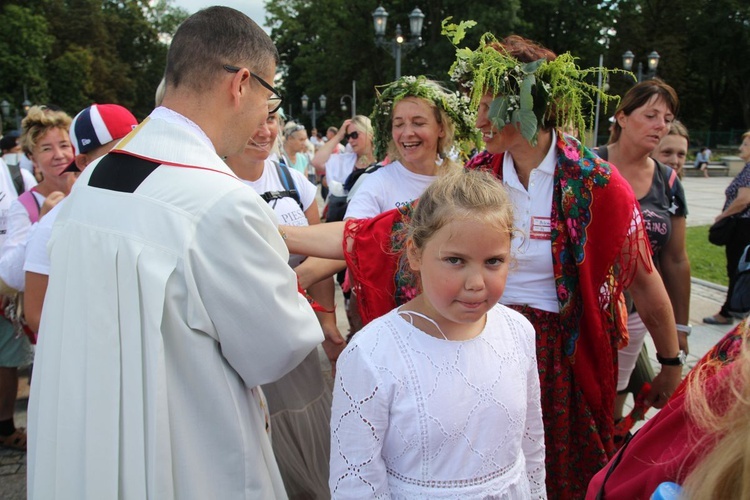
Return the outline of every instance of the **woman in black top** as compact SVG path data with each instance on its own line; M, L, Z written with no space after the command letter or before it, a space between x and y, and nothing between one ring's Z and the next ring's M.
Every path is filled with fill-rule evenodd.
M612 135L607 150L608 160L615 165L631 186L639 203L651 246L653 260L661 276L669 296L677 325L680 349L687 352L689 346L687 342L690 293L690 267L685 244L687 207L683 188L675 171L650 157L651 153L669 131L679 105L677 96L673 88L658 79L652 79L640 83L631 88L620 103L616 112ZM615 408L615 419L621 418L626 395L625 390L643 344L647 330L637 311L631 309L628 318L629 344L618 352L619 362L618 393Z

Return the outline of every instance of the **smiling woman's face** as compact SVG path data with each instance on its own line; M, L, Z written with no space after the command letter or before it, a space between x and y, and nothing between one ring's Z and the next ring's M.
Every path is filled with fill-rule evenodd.
M683 168L685 163L688 147L688 140L684 136L672 134L664 137L652 154L653 158L673 168L679 173Z
M278 114L273 114L268 116L265 126L259 128L253 137L248 142L245 149L245 154L249 155L256 160L265 160L270 154L272 150L279 132Z
M43 173L45 177L59 177L68 166L74 158L74 154L72 146L70 142L68 132L61 128L55 127L50 129L36 141L31 157L32 161Z
M435 162L438 154L438 140L445 135L443 128L437 121L434 109L423 99L411 97L407 97L398 102L394 108L392 115L392 137L404 165L409 168L410 164L420 165Z

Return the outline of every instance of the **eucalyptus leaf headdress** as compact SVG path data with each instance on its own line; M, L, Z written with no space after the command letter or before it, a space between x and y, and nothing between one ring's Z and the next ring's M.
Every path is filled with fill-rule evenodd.
M376 88L377 98L373 111L370 117L375 131L374 144L375 156L382 159L387 152L392 130L392 113L395 106L398 102L407 97L422 98L432 103L446 113L454 127L453 143L467 158L471 150L481 145L481 134L475 128L476 111L472 110L469 97L459 92L452 92L445 89L435 82L423 76L405 76L389 84Z
M579 68L570 52L559 55L552 61L541 59L527 63L521 62L503 49L497 39L489 32L481 36L479 47L475 50L458 47L467 29L475 25L475 21L463 21L457 25L450 23L450 17L442 22L442 31L456 48L456 59L449 71L451 79L464 87L470 97L472 108L476 109L482 96L491 91L496 97L490 105L489 120L499 130L509 123L516 124L523 136L533 145L536 141L539 129L548 127L554 119L558 127L572 127L583 133L587 124L584 118L584 107L589 107L589 125L592 121L595 97L598 93L605 108L609 102L619 100L619 96L610 96L586 79L600 72L605 73L622 71L596 67L585 69Z

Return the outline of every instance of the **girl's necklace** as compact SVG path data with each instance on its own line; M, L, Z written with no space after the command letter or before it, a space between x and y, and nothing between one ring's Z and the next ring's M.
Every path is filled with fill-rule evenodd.
M434 325L437 330L442 336L445 340L449 340L437 323L431 318L423 314L413 311L398 311L398 314L407 316L411 325L414 327L413 316L416 316L425 320Z

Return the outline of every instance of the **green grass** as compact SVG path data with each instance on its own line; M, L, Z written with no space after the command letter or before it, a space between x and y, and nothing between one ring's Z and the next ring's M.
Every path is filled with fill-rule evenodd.
M702 226L688 227L686 233L686 244L691 267L691 276L722 285L728 285L728 279L726 273L726 259L724 247L719 247L708 242L708 225Z

